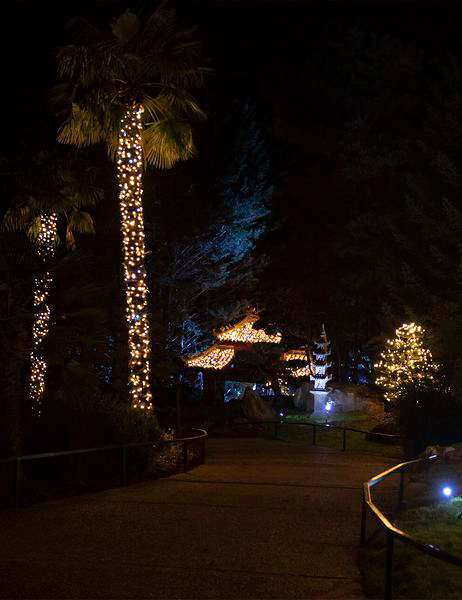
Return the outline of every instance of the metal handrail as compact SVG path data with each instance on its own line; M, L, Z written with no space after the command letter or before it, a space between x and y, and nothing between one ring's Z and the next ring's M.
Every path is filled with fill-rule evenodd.
M261 420L255 421L248 421L248 424L274 425L275 437L277 437L278 429L279 425L306 426L311 426L313 434L313 444L316 445L316 428L320 427L325 428L341 430L343 432L342 449L344 452L347 446L346 439L346 432L348 431L365 434L371 434L378 437L391 439L400 440L401 436L394 434L388 434L384 433L367 431L354 428L338 426L327 423L303 422L302 423L292 422L287 422L282 419L278 420L269 420L265 421Z
M207 436L207 431L199 428L190 428L193 430L201 432L201 435L177 438L170 440L161 440L161 442L138 442L126 444L103 446L98 447L64 451L19 456L4 458L6 459L0 459L0 463L22 461L34 459L86 453L100 451L135 447L150 446L154 446L162 444L169 444L199 439Z
M368 509L386 531L386 551L385 574L385 600L391 600L392 596L393 552L395 538L435 558L454 565L462 567L462 558L440 549L436 545L420 542L404 531L396 527L380 510L372 501L371 488L396 473L400 473L399 503L402 503L404 491L404 472L411 465L437 460L438 456L434 454L430 456L401 463L373 477L363 484L363 495L361 519L360 546L366 546L366 519Z
M183 443L182 460L182 466L183 472L187 472L189 464L188 461L188 447L190 442L202 440L200 465L205 462L205 439L208 435L206 430L197 428L191 428L191 431L196 431L200 433L195 436L182 437L169 440L161 440L158 442L139 442L124 444L81 449L11 457L0 460L0 464L11 463L15 463L15 475L14 506L18 509L20 496L21 468L21 463L30 460L56 457L70 455L75 455L112 450L123 450L123 486L127 485L127 449L135 447L150 447L158 448L164 445L170 445L179 443Z

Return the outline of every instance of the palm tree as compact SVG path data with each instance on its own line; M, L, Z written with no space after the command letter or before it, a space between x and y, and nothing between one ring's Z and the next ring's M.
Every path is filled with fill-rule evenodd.
M4 216L3 227L8 230L26 229L27 235L33 242L44 269L34 277L34 321L32 331L33 344L30 353L31 368L29 382L29 392L32 409L40 415L42 397L45 390L45 380L47 369L47 363L43 353L43 344L48 334L50 321L50 309L48 305L48 299L53 279L47 265L54 255L59 240L57 228L58 218L62 214L66 219L66 243L69 248L75 249L75 241L74 232L87 233L94 231L92 217L81 208L92 206L100 199L102 192L94 183L95 171L87 166L82 169L82 163L68 158L58 159L54 154L42 152L36 156L36 167L40 175L31 174L30 178L24 177L24 173L17 177L19 190L15 201Z
M190 121L204 116L190 91L202 85L205 69L202 64L200 54L201 45L191 30L177 31L175 11L160 6L144 23L129 10L113 20L110 33L101 33L80 17L71 21L82 44L63 47L58 52L58 71L64 81L54 89L54 101L58 103L67 97L67 114L58 136L59 142L81 146L105 142L110 157L116 160L119 190L129 354L129 395L134 408L149 412L153 409L150 387L150 348L145 264L144 224L142 198L142 172L144 164L151 164L159 168L171 168L178 160L185 160L196 154Z

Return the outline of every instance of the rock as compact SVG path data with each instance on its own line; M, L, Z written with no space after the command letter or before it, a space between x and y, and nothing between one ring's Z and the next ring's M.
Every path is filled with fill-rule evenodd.
M378 397L366 396L361 388L362 386L352 386L346 386L342 389L338 388L330 390L326 400L334 402L335 410L337 412L361 411L366 412L375 418L380 419L384 412L384 406L382 401Z
M240 402L241 404L242 410L245 416L249 421L262 420L274 420L276 417L276 411L269 405L256 393L248 386L247 386L242 397Z
M364 403L360 400L356 398L354 394L344 392L339 389L336 389L329 392L326 398L326 402L330 401L337 407L341 406L343 408L343 412L353 411L364 410Z
M428 457L432 455L436 455L440 458L453 461L462 461L462 449L451 447L453 446L443 446L435 445L433 446L428 446L420 456L423 457Z
M313 397L310 391L310 382L305 382L299 387L298 387L293 398L293 403L295 408L298 408L312 412L314 407L313 402Z

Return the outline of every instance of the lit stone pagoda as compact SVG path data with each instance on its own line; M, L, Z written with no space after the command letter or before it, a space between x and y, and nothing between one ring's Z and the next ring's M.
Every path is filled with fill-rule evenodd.
M314 342L314 346L311 355L311 371L310 378L314 384L313 390L311 392L314 398L313 406L314 410L311 416L315 418L326 415L329 411L330 403L326 402L326 397L329 392L326 389L326 383L332 379L326 370L331 366L330 355L330 343L327 338L325 328L323 323L320 338Z

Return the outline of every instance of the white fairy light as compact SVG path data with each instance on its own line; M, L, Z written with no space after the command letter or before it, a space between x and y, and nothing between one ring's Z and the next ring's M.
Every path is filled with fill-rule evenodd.
M141 139L143 106L133 104L122 119L117 155L117 165L123 248L124 275L126 294L126 318L128 330L129 362L129 393L133 407L142 411L151 411L153 407L150 386L150 351L149 328L147 309L147 297L148 293L144 263L145 252L143 208L142 203L142 173L143 163Z
M401 325L395 332L395 339L387 340L384 351L381 353L379 362L374 365L381 375L376 380L376 384L383 387L385 391L384 395L386 400L391 402L397 399L404 385L412 383L418 384L427 381L434 382L440 366L433 362L432 355L429 349L424 348L423 341L425 330L420 326L413 323Z
M228 329L221 331L216 334L217 339L221 341L228 341L250 343L272 343L279 344L281 340L281 334L277 333L273 335L266 334L262 328L258 330L253 328L254 323L260 318L255 314L250 314L234 326Z
M289 372L291 376L296 378L303 377L309 377L311 373L310 366L308 360L307 353L303 350L290 350L290 351L283 353L280 359L285 362L296 361L294 360L307 362L307 365L296 368L291 368Z
M41 402L45 387L45 378L47 370L47 363L43 355L42 344L48 334L50 317L50 310L47 304L47 300L52 282L52 275L48 271L34 278L34 299L35 319L32 330L33 346L30 353L31 367L29 386L32 409L40 415L41 411ZM55 213L41 215L39 233L36 241L38 254L44 261L53 257L56 242L57 230L57 217Z
M233 347L219 345L215 345L202 352L185 360L185 364L189 367L206 368L218 370L222 369L234 358L235 352Z

